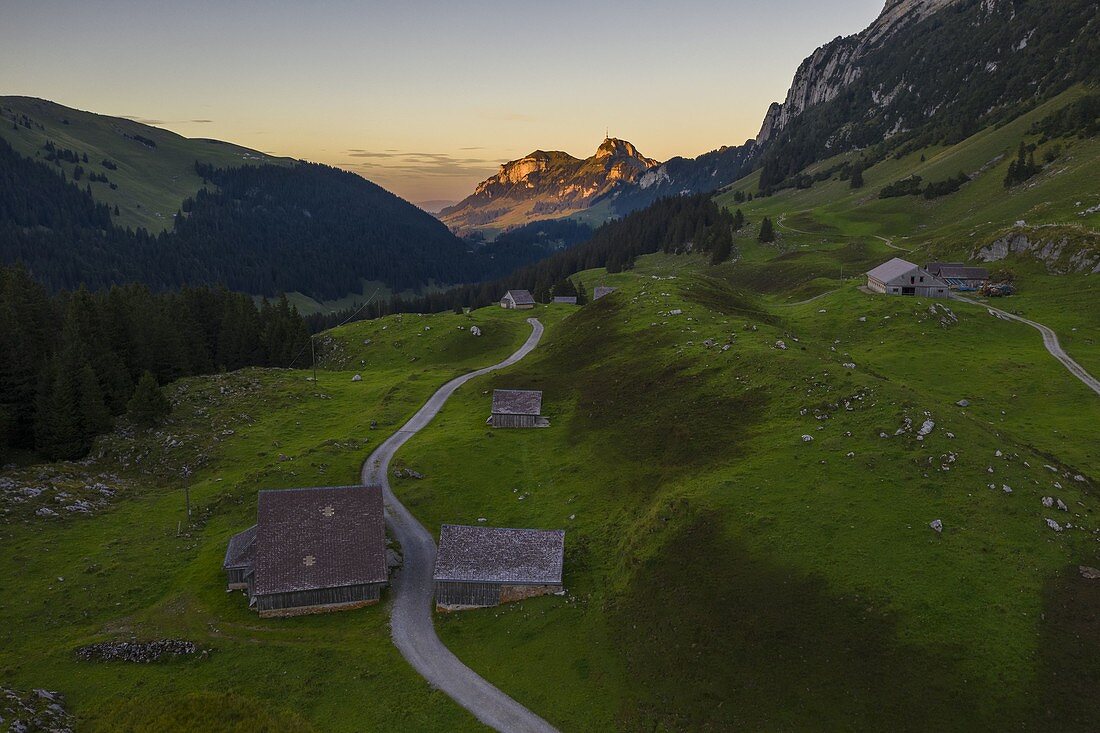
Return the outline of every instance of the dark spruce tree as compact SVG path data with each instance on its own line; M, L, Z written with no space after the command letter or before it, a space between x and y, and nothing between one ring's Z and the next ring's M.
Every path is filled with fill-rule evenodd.
M773 225L769 217L764 217L761 223L758 236L758 240L762 243L770 243L775 241L775 235Z
M127 415L136 427L148 429L159 425L170 412L171 407L155 377L150 371L145 371L139 380L132 396L127 405Z

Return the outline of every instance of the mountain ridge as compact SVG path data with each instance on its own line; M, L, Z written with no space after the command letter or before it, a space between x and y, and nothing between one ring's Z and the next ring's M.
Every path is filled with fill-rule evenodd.
M606 137L591 157L581 159L562 151L536 150L521 158L502 164L497 174L478 184L473 194L439 213L440 219L458 233L491 226L502 228L524 224L539 218L557 218L581 211L623 184L632 184L648 171L658 166L659 162L643 155L629 141Z

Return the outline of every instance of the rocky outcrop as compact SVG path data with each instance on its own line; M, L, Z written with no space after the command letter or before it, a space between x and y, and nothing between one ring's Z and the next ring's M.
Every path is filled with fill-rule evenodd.
M78 648L75 653L77 658L83 661L121 661L135 663L152 663L167 657L177 657L197 654L200 650L194 642L175 639L162 639L146 642L137 642L129 641L96 643Z
M986 262L1000 261L1012 255L1022 255L1032 257L1043 262L1049 271L1055 274L1080 273L1100 273L1100 235L1071 227L1053 226L1041 226L1037 227L1017 226L988 244L975 250L973 258Z
M72 733L76 721L66 710L64 696L59 692L42 689L37 689L27 692L0 686L0 725L4 726L4 730L14 733L29 733L39 731L53 733Z
M472 195L455 205L440 212L439 217L455 231L462 232L480 228L505 228L519 225L538 219L561 217L588 208L592 203L621 186L635 183L648 171L657 167L659 162L643 155L629 142L613 138L606 138L591 157L582 160L561 151L535 151L520 159L503 164L497 174L479 184Z
M879 47L901 30L960 0L887 0L885 7L877 19L864 31L848 37L839 37L815 50L799 67L783 103L773 103L768 110L756 139L757 144L762 145L772 138L807 108L830 101L863 73L859 61L871 51ZM893 90L881 90L879 94L886 98Z

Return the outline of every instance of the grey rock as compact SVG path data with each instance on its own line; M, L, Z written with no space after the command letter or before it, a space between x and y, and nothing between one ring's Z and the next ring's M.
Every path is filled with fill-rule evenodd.
M942 533L943 529L943 525L942 520L938 519L934 519L929 525L934 531L938 533Z
M957 405L964 408L969 406L969 401L965 399L961 399L956 402L956 406Z

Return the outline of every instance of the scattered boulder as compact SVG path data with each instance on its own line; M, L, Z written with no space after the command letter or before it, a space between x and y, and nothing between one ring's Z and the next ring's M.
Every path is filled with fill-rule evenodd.
M966 399L959 399L955 404L960 407L964 408L969 406L970 404L968 400Z
M470 334L476 337L483 335L481 330L477 325L472 325L469 330Z
M673 309L668 312L669 315L674 316L680 315L684 314L682 309Z
M1061 532L1063 528L1058 522L1050 518L1045 518L1045 522L1049 528L1056 532Z
M51 733L73 733L76 720L64 709L64 697L60 692L38 689L27 692L0 686L0 725L12 733L29 733L33 731L47 731Z
M423 479L424 475L414 470L407 468L403 469L399 468L394 470L394 477L400 478Z
M1079 567L1079 571L1082 577L1089 580L1100 580L1100 569L1083 565Z
M361 382L362 378L360 374L356 374L352 377L351 381L354 382Z
M856 364L851 362L847 362L842 364L842 367L849 370L855 370L856 368Z
M200 650L194 642L176 639L162 639L148 642L103 642L79 647L75 652L77 659L84 661L122 661L136 663L149 663L157 661L167 656L174 657L196 654Z
M802 434L801 438L803 442L811 442L814 440L813 436L812 436L808 434Z
M943 525L942 520L938 519L934 519L929 525L931 529L938 533L942 533L943 529Z
M774 348L781 350L785 350L788 348L783 340L777 340L775 343Z
M1054 501L1053 497L1045 496L1041 500L1044 507L1050 508L1054 506Z
M1056 499L1055 503L1057 508L1062 511L1068 512L1068 508L1066 504L1060 499Z

